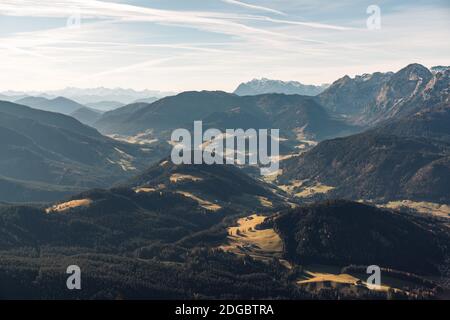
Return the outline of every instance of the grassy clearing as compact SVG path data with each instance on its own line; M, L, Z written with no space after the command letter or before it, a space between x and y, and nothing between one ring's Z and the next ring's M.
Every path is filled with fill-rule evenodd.
M108 158L109 159L107 159L110 163L118 165L122 168L123 171L132 171L137 170L135 166L133 165L134 157L128 154L122 150L116 147L115 146L116 155L115 159L117 160L115 161Z
M133 190L137 193L147 193L156 191L156 189L155 188L143 187L138 187L140 188L136 188Z
M278 176L282 174L282 170L280 169L277 170L277 171L268 175L262 176L262 180L269 183L276 183Z
M315 146L319 143L316 141L308 139L307 135L304 132L305 127L292 129L294 130L293 131L296 136L296 140L302 144L297 147L301 149L302 149Z
M312 196L316 194L325 194L334 189L335 187L326 185L319 183L314 184L316 185L308 186L303 186L310 180L306 179L307 180L293 180L288 184L284 185L280 185L279 188L288 193L298 197L304 198Z
M155 138L154 139L152 130L145 130L147 131L143 132L137 134L133 136L129 136L116 134L106 135L109 137L118 141L126 142L128 143L142 145L148 145L154 143L158 141L159 140Z
M78 200L74 200L58 204L55 205L46 209L46 213L64 212L74 208L81 207L85 207L89 206L92 202L92 200L90 199L80 199Z
M159 166L163 167L168 165L170 163L168 162L170 161L166 160L162 162L161 162Z
M421 213L429 214L440 217L450 218L450 206L445 204L441 204L429 202L417 202L409 200L402 200L400 201L392 201L386 204L378 206L381 207L392 209L409 208Z
M301 187L305 181L301 180L293 180L287 185L280 185L279 188L286 192L291 194L294 193L295 189L297 189Z
M300 284L315 282L319 282L328 281L339 283L344 283L349 284L356 285L359 280L359 279L348 274L341 274L321 273L307 271L306 274L311 277L306 279L307 280L301 280L297 282Z
M219 247L226 251L239 255L248 255L256 259L263 260L270 260L274 258L278 259L287 269L292 269L293 265L287 261L282 259L283 247L282 241L278 234L271 228L258 231L257 226L261 224L265 221L266 217L255 214L237 220L237 226L229 227L227 243ZM358 291L362 288L387 292L391 288L395 291L402 291L394 286L393 282L386 277L382 277L382 283L380 286L372 285L366 282L369 275L361 275L341 273L339 267L319 265L311 265L306 267L302 276L295 282L300 286L313 286L324 287L329 286L339 288L345 286L350 290L354 290Z
M266 197L258 196L259 201L262 206L269 208L273 208L273 204L272 201L271 201L267 198Z
M226 251L232 252L239 255L247 254L255 258L266 260L269 259L281 257L283 247L281 238L279 236L271 227L270 229L258 230L256 227L265 221L266 217L255 214L254 213L253 215L239 219L237 222L238 226L228 228L228 239L227 244L222 246L221 248Z
M328 273L309 271L305 271L305 279L297 281L297 284L302 285L313 283L330 283L334 286L342 284L353 286L358 286L365 287L371 290L387 291L391 288L388 286L383 284L379 285L375 285L369 284L363 280L366 280L355 276L355 275L336 273Z
M195 182L204 180L202 178L190 175L182 174L172 174L170 177L170 181L171 183L175 183L183 181L191 181Z
M219 205L206 200L200 198L196 196L191 193L186 192L182 191L177 191L177 193L189 198L190 198L198 202L200 206L208 210L213 211L217 211L221 209L222 207Z
M320 183L317 183L316 185L308 187L305 187L301 192L295 193L295 196L305 198L303 197L308 197L312 196L316 194L325 194L334 189L336 187L324 185Z

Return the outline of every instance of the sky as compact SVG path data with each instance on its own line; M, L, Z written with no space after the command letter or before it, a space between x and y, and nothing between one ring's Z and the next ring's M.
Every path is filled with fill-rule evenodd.
M55 90L70 87L90 88L95 87L115 87L169 91L202 90L219 90L232 91L239 83L262 77L273 79L299 81L306 84L330 83L345 75L351 76L378 71L396 71L411 63L421 63L428 67L436 65L450 65L450 0L408 1L342 0L338 1L274 0L8 0L0 0L0 91Z

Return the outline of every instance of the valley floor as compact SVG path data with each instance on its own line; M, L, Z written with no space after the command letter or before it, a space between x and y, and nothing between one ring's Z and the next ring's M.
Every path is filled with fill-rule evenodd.
M237 221L238 226L228 228L228 243L220 247L225 251L230 252L240 255L248 255L256 259L266 260L276 258L280 259L283 251L282 241L278 234L271 228L263 229L258 229L258 226L262 224L266 219L267 217L258 214L254 214L249 216L242 218Z
M273 228L262 226L268 217L258 214L253 214L236 220L237 226L232 226L227 229L228 236L226 243L219 247L223 250L241 256L249 256L255 259L268 262L275 259L288 270L292 270L294 267L302 269L295 283L304 289L311 292L316 292L322 289L333 288L352 296L357 297L363 291L372 290L382 292L386 294L390 292L400 294L406 297L412 294L403 288L417 288L421 286L416 282L397 278L391 275L383 275L379 286L367 282L369 274L358 272L343 272L342 268L337 266L315 265L300 266L283 259L283 241Z

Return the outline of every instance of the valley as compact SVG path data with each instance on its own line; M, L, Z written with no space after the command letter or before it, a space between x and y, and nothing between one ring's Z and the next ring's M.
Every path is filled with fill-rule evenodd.
M391 201L384 205L378 205L381 207L400 210L399 209L405 208L413 210L419 213L428 214L438 217L446 218L450 218L450 206L445 204L434 203L426 202L416 202L409 200L404 200L400 201Z
M0 101L0 145L3 150L0 160L0 175L3 179L1 184L7 184L17 189L22 188L23 192L11 196L9 191L0 193L0 200L16 202L41 201L52 201L57 200L64 196L92 188L109 186L122 180L133 176L140 170L163 157L169 152L169 147L163 144L145 145L138 145L116 140L103 136L95 129L79 122L75 119L67 115L30 108L22 105Z
M198 318L212 319L267 318L287 320L307 314L308 305L313 313L335 318L339 311L344 315L369 313L382 319L391 313L389 300L411 300L400 304L417 315L418 300L450 300L450 0L409 1L215 0L208 1L190 0L153 1L135 0L1 0L0 13L0 302L23 300L45 307L46 301L135 300L151 318L165 319ZM363 313L344 300L374 300L363 304ZM30 309L13 302L11 314ZM116 313L115 302L101 309Z
M239 219L236 227L230 227L227 229L228 235L227 239L228 243L220 247L225 251L240 255L248 255L256 259L267 260L276 259L280 259L282 255L282 240L274 230L270 228L264 229L259 226L268 218L261 215L254 214L249 216Z
M304 87L297 83L268 82L263 85L253 81L240 87L237 95L221 91L188 91L158 99L142 98L129 104L101 102L98 106L116 106L114 110L99 111L66 98L19 97L21 103L0 101L0 144L4 151L0 158L0 282L9 284L0 288L0 297L17 297L35 299L110 299L115 298L226 299L435 299L448 293L450 252L449 205L450 156L448 88L448 69L432 73L413 63L397 72L341 78L329 86ZM279 144L280 154L270 159L281 167L272 175L262 176L259 167L244 164L175 164L169 156L174 143L169 139L173 129L184 128L192 132L194 121L201 121L205 129L280 129ZM78 264L86 273L86 292L67 292L57 289L64 275L60 272L65 264ZM321 91L316 97L263 91L274 85L299 90ZM366 266L377 264L382 272L381 286L369 285ZM261 90L250 95L244 91Z
M237 219L236 226L232 226L227 228L228 237L225 243L219 247L220 249L234 254L238 256L248 257L268 263L275 260L283 266L289 272L296 270L296 277L294 283L310 292L319 292L324 289L329 288L334 288L344 295L360 295L372 291L413 298L416 294L413 288L421 288L421 282L414 278L406 279L398 275L386 273L382 274L380 285L376 285L366 282L370 274L344 268L337 266L312 264L308 265L297 264L284 259L283 241L274 229L263 224L269 217L256 214ZM272 217L269 219L276 219L276 217Z

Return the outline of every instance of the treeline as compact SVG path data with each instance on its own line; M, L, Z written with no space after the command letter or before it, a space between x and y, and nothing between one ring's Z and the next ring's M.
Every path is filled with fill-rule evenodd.
M90 206L71 209L70 212L52 213L48 214L42 209L25 206L4 206L0 208L0 250L13 249L20 247L49 246L64 247L83 247L93 249L100 252L106 252L125 253L157 242L168 243L174 243L182 239L188 239L190 235L197 235L184 243L194 246L198 242L203 242L202 237L207 237L208 229L220 223L224 217L223 213L208 214L193 200L171 192L159 192L144 194L138 194L127 189L115 189L110 191L96 190L79 194L76 199L88 198L93 201Z
M72 256L51 256L43 258L27 258L3 255L0 264L0 298L54 299L203 299L302 299L314 297L286 280L283 271L279 265L259 262L248 257L243 259L217 250L198 249L188 252L183 263L164 261L154 257L149 260L127 258L115 255L87 254ZM67 267L73 264L80 266L82 278L82 290L69 291L66 287L66 280L68 276L65 272Z

